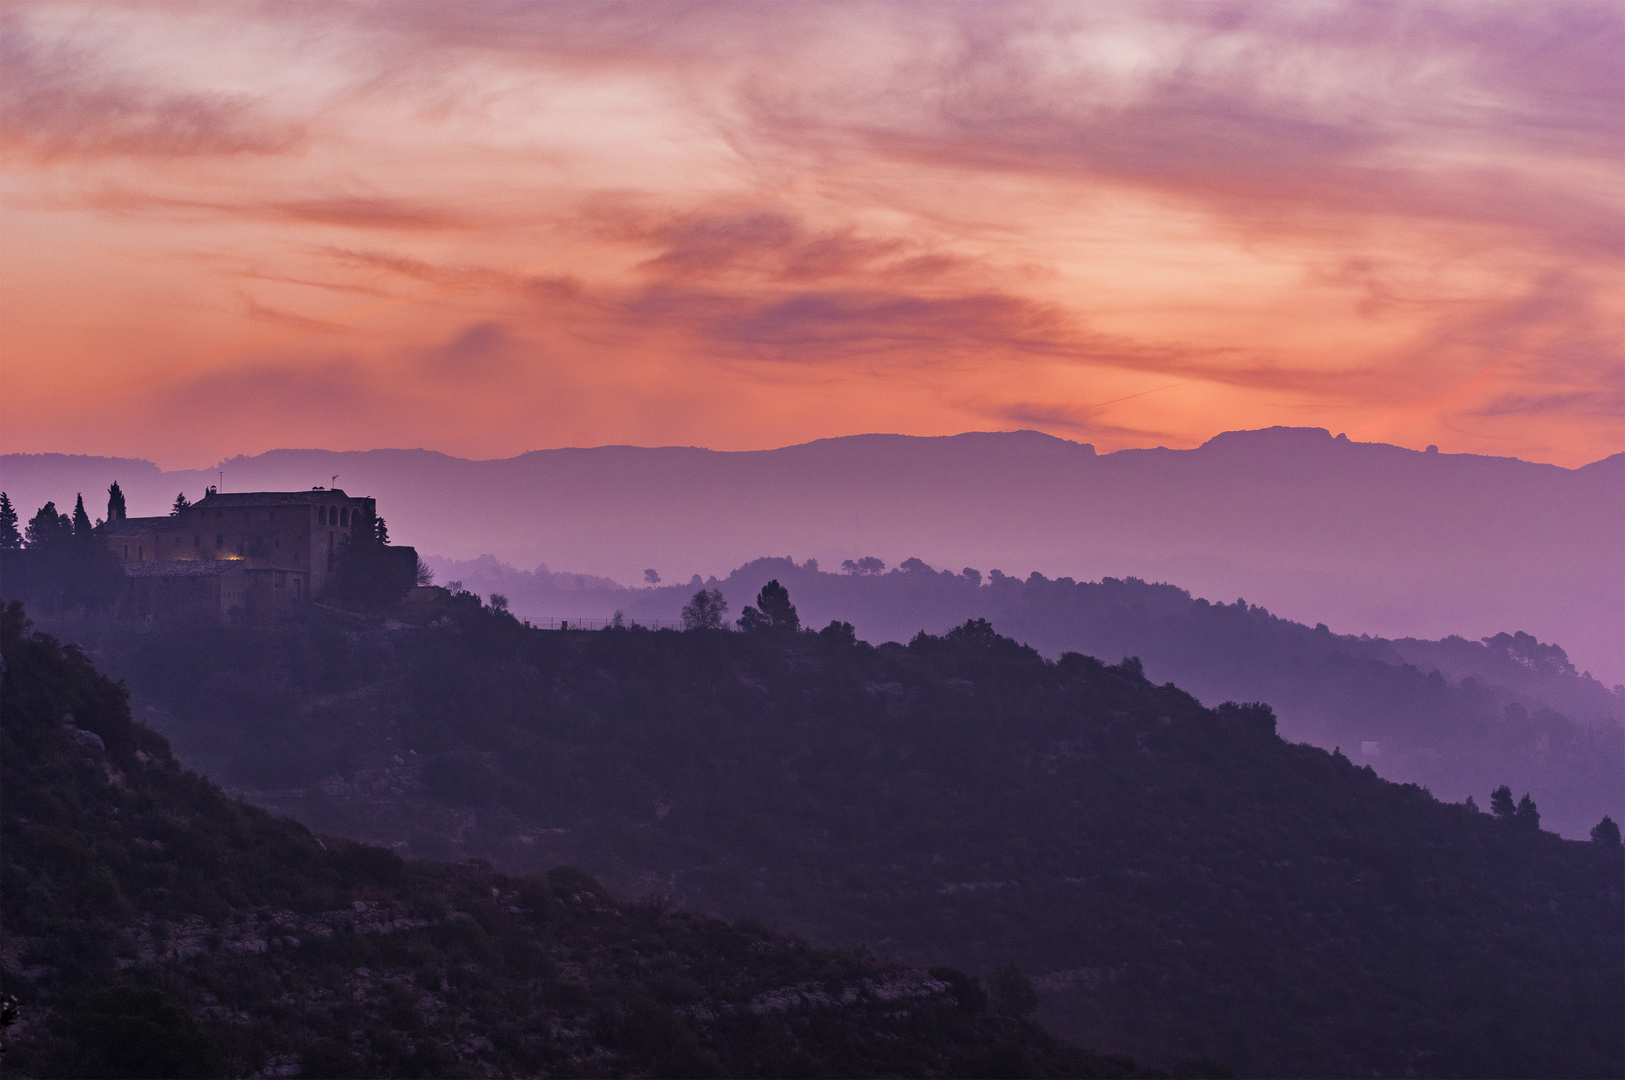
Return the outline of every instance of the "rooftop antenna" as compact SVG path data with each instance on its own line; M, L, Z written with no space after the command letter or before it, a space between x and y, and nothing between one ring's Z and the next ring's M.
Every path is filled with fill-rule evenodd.
M218 472L219 485L219 489L223 491L223 469Z
M331 486L336 489L336 481L339 477L336 475L331 476Z

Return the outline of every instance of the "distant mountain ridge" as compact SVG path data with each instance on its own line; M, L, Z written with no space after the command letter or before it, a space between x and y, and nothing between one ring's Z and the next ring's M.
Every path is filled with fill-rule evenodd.
M217 470L163 472L150 462L50 455L0 457L0 483L26 515L47 498L63 502L82 490L95 508L107 484L118 478L135 513L162 513L180 490L194 496L224 473L225 490L297 489L330 482L377 497L394 536L428 554L465 559L488 553L517 566L550 565L635 583L651 568L671 580L722 573L766 552L784 552L828 565L870 554L894 564L914 555L934 565L1091 579L1110 576L1172 581L1210 598L1243 596L1289 618L1394 638L1479 637L1516 628L1565 646L1578 666L1613 684L1625 676L1625 453L1576 469L1503 458L1422 452L1344 439L1314 427L1219 434L1196 450L1138 449L1100 455L1090 446L1030 431L932 437L863 434L750 453L618 446L535 451L504 460L466 461L428 450L284 450L226 460Z

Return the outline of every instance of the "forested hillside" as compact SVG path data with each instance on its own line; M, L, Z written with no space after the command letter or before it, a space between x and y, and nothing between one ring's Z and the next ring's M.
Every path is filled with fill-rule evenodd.
M946 634L872 648L839 622L819 632L536 631L464 594L381 620L323 614L286 628L82 629L81 641L130 684L143 715L171 736L183 758L316 827L432 858L483 857L511 872L579 864L624 894L661 893L679 906L757 917L822 942L864 942L880 954L986 973L1014 960L1034 978L1046 1023L1069 1038L1155 1061L1216 1057L1251 1075L1619 1075L1625 1034L1620 847L1563 840L1536 827L1537 806L1502 818L1389 782L1343 755L1283 741L1266 705L1206 707L1178 688L1153 684L1136 661L1111 665L1074 653L1054 662L975 621Z
M848 574L774 557L756 560L709 584L723 593L737 612L771 578L787 584L810 622L849 621L870 641L907 641L921 629L938 634L971 618L987 618L1007 634L1054 658L1069 650L1104 657L1139 656L1153 681L1173 681L1211 705L1230 699L1270 701L1286 738L1342 751L1388 779L1421 784L1453 802L1505 782L1535 794L1550 829L1581 839L1602 814L1625 818L1625 689L1612 689L1574 668L1561 648L1521 633L1500 633L1485 641L1368 638L1286 620L1242 599L1214 603L1171 585L1111 577L1098 582L935 569L916 559L883 573L878 558ZM630 590L572 575L519 574L489 560L441 567L478 594L502 593L519 616L611 614L618 606L630 618L671 623L696 585Z
M245 1076L434 1077L525 1075L803 1076L1168 1076L1061 1044L1030 1023L1031 987L1013 968L984 985L952 969L919 970L876 959L862 950L825 951L748 921L731 924L672 908L659 896L621 904L582 871L559 867L539 876L513 877L479 861L449 865L404 861L387 850L314 836L301 825L230 799L209 781L179 767L162 738L131 720L122 689L98 674L80 652L28 631L15 604L0 617L5 676L0 704L5 938L0 963L19 1021L6 1031L5 1073L16 1076L139 1077ZM1175 1075L1227 1075L1213 1063L1185 1062Z

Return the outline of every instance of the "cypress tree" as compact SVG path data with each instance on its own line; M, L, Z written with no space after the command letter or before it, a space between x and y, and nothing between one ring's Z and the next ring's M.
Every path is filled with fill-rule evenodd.
M93 528L84 505L82 493L77 496L76 505L72 517L72 532L74 539L83 542L89 542L93 537Z
M110 523L126 519L127 514L125 497L119 484L115 480L108 489L108 500L106 521Z

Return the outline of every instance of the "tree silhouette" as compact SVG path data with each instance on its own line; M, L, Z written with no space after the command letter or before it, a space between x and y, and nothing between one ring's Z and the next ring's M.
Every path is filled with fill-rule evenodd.
M108 500L106 521L110 523L116 521L125 520L127 516L127 510L125 497L118 482L114 481L108 489Z
M1606 846L1621 846L1621 832L1619 827L1609 816L1605 815L1596 826L1591 829L1590 834L1592 842Z
M1516 807L1514 803L1510 787L1503 784L1491 793L1490 808L1497 819L1510 820L1516 815Z
M72 521L65 515L59 515L53 501L47 501L30 520L25 530L25 539L26 547L32 550L46 550L56 547L61 540L72 536Z
M18 529L18 515L7 494L0 491L0 549L13 550L22 547L22 537Z
M850 559L844 560L842 564L842 572L851 575L870 575L882 573L886 569L886 564L878 558L873 556L866 556L854 561Z
M646 582L651 585L657 585L661 582L661 577L655 569L650 568L644 571L644 577Z
M170 516L178 516L192 505L183 492L178 493L172 505Z
M82 494L78 494L72 517L72 530L74 539L82 543L89 543L94 539L92 525L84 505Z
M716 629L720 629L728 609L728 604L718 589L702 589L696 592L682 610L681 617L685 631Z
M739 620L740 629L749 632L794 633L800 629L799 615L790 600L788 591L775 579L770 581L760 590L755 607L747 606L742 610Z
M1518 803L1516 808L1514 820L1519 827L1532 831L1538 831L1540 818L1536 805L1529 794L1525 793Z

